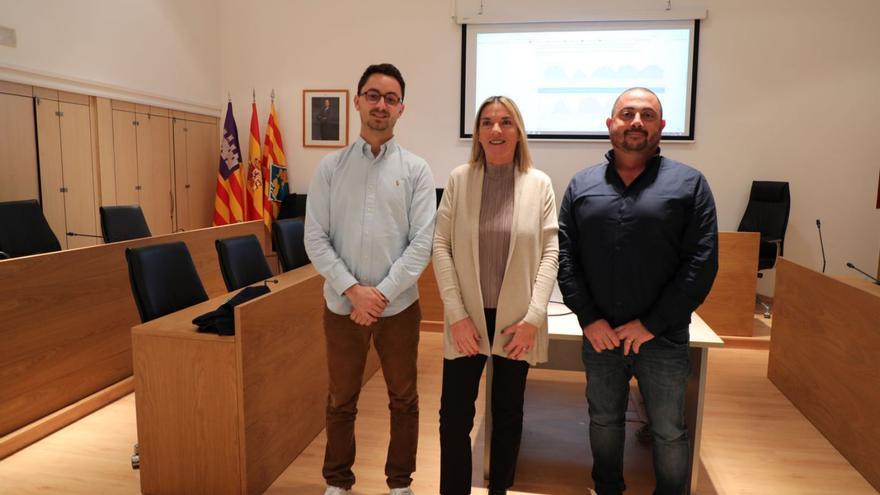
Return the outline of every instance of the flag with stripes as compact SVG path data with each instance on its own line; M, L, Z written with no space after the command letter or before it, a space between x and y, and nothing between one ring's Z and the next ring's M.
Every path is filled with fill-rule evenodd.
M265 195L264 188L265 183L262 171L262 156L260 142L260 137L256 103L252 102L252 113L250 125L249 148L249 166L247 174L246 199L245 203L246 219L251 220L263 219L263 214L264 210L263 205Z
M224 126L224 132L221 141L219 166L214 206L213 225L217 226L243 221L243 192L241 176L242 170L242 160L238 137L237 127L234 119L231 100L228 104Z
M281 203L288 194L289 190L286 161L277 115L273 100L265 135L262 160L262 175L267 182L266 193L264 201L264 222L267 228L271 230L271 223L277 216Z

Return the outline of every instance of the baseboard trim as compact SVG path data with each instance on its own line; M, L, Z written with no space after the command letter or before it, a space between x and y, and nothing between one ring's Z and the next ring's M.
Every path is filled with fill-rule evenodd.
M134 391L133 377L130 376L93 394L12 432L0 438L0 460L5 458L88 415Z

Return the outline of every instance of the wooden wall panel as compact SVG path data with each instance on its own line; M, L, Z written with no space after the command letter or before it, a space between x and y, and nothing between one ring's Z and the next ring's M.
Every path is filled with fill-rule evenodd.
M12 94L0 93L0 202L39 198L39 185L37 176L36 131L32 97ZM0 86L0 92L4 87Z
M95 110L97 150L100 200L99 206L117 205L116 187L116 167L114 154L113 121L112 101L106 98L95 98Z
M38 151L40 159L40 168L42 203L42 209L50 227L57 238L63 250L68 247L66 234L67 230L64 201L62 190L63 184L62 148L60 128L60 119L57 114L60 110L58 101L47 99L38 99L36 103L37 128L38 136Z
M176 231L191 229L189 198L187 192L189 185L189 180L187 166L187 153L188 129L186 121L173 117L172 123L173 157L174 168L173 172L174 190L174 227Z
M757 283L757 268L760 237L758 233L746 232L719 232L719 270L712 288L705 301L696 311L719 336L751 336L753 331L753 320Z
M77 233L91 235L101 235L99 223L97 219L97 205L95 194L90 110L88 105L61 102L59 106L63 115L60 120L63 179L65 190L64 199L67 230ZM68 237L67 248L92 246L100 242L97 238L80 236Z
M860 278L828 276L781 258L777 264L774 314L767 376L788 398L876 489L880 490L880 425L877 420L880 415L880 362L877 358L880 353L880 287Z
M131 342L129 329L140 321L130 290L124 248L182 240L187 243L207 293L212 296L226 293L214 245L216 238L262 233L263 226L259 221L240 224L6 260L0 263L0 321L0 378L0 437L131 375Z
M136 119L134 113L121 110L112 110L115 171L116 185L115 191L116 195L116 205L130 205L139 204L138 188L137 139L136 128L133 123Z
M216 124L190 121L186 124L189 130L187 138L187 164L189 184L188 192L190 211L190 220L193 228L198 228L210 226L213 220L213 209L216 190L216 178L218 173L219 155L219 143Z
M170 118L137 113L138 159L138 173L140 187L139 196L141 205L151 231L155 235L172 233L172 204L171 193L173 185L172 178L172 151Z

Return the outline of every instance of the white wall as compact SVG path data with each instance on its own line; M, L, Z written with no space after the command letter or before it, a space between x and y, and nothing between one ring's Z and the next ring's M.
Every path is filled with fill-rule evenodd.
M17 47L0 47L0 79L119 97L196 111L216 113L222 97L219 87L220 33L218 29L219 10L216 0L76 0L0 0L0 24L17 30Z
M400 143L429 160L438 185L443 185L451 169L466 159L468 144L458 140L460 57L460 27L451 21L451 3L446 0L386 0L381 2L297 0L184 0L125 1L95 0L0 0L1 24L18 30L18 48L0 47L0 68L14 66L117 86L214 108L225 106L227 90L232 93L242 144L246 144L252 88L256 89L261 131L266 123L270 90L274 88L294 191L305 191L324 150L302 148L302 89L349 89L353 94L360 72L370 63L389 61L401 68L407 81L406 110L396 129ZM721 229L734 231L745 207L751 179L791 181L793 205L786 245L786 256L814 268L821 267L814 219L822 218L830 273L847 273L844 263L849 260L874 273L880 246L880 210L875 209L878 166L875 116L880 114L880 64L878 60L880 3L875 0L778 0L771 2L752 0L676 0L673 6L700 6L709 9L701 30L696 142L664 144L664 154L696 166L706 174L716 195ZM550 174L559 196L576 170L600 160L609 143L533 143L537 166ZM664 8L662 0L596 0L589 9ZM486 8L510 8L532 3L528 0L485 0ZM572 10L585 3L572 0L547 0ZM358 134L357 114L352 114L351 139ZM773 290L771 279L758 286L763 293Z
M786 257L814 268L821 268L815 218L822 218L829 273L847 273L844 263L850 260L871 272L876 271L880 234L880 210L875 209L878 168L876 115L880 114L880 64L878 60L880 3L875 0L850 0L835 3L819 0L736 1L676 1L674 5L707 7L708 17L701 26L696 143L666 143L663 153L702 169L715 192L721 229L735 231L746 204L752 179L791 181L793 207L786 242ZM305 191L324 150L302 149L302 89L354 88L361 71L370 63L389 61L400 67L407 81L406 110L396 129L400 143L429 160L438 185L444 184L450 170L466 158L468 145L458 140L460 58L460 27L451 22L449 1L391 0L370 4L353 0L243 3L238 0L221 0L221 25L234 25L248 35L239 40L227 37L223 41L222 90L232 90L240 130L247 128L252 87L256 87L261 129L265 125L269 89L275 88L294 191ZM559 197L575 171L600 160L609 143L532 143L537 166L550 174ZM664 8L665 1L628 1L626 7ZM525 0L485 3L494 8L529 2ZM772 291L772 276L758 286L764 294ZM591 8L616 8L620 1L591 4ZM357 114L352 115L352 139L358 134Z

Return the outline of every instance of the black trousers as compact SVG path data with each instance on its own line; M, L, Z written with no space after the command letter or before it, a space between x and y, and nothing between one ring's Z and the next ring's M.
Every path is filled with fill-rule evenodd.
M445 495L466 495L471 493L472 479L472 458L470 432L473 426L480 379L487 357L481 354L471 357L463 357L452 360L444 359L440 419L441 469L440 478L440 494ZM526 361L511 360L497 355L492 355L493 375L491 399L492 425L489 487L493 489L507 489L513 485L522 432L524 392L529 365ZM485 309L490 344L494 341L495 309Z

